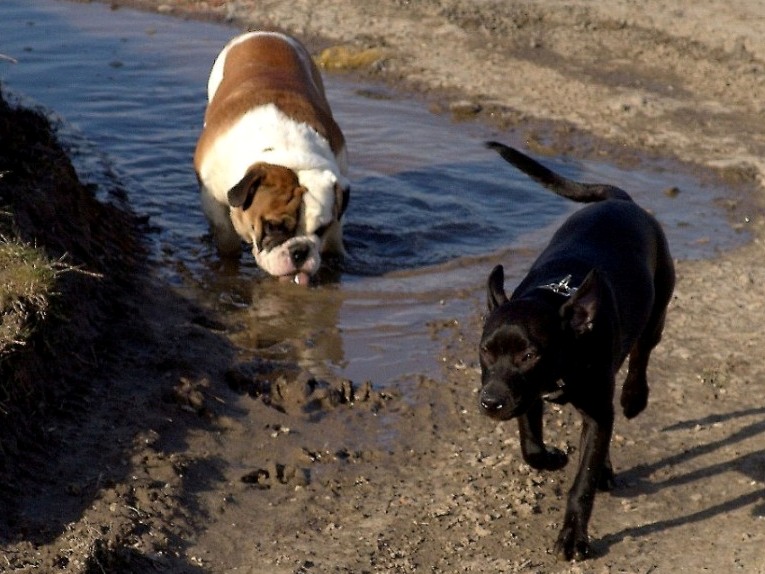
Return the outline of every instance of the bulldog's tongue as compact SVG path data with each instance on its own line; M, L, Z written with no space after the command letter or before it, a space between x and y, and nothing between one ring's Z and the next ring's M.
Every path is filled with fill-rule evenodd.
M279 281L284 283L289 282L294 283L298 285L304 286L308 286L310 282L310 275L304 272L299 272L294 275L283 275L278 277Z
M307 273L303 272L299 272L293 276L286 275L279 278L281 282L291 282L297 284L297 285L308 286L310 282L310 277Z

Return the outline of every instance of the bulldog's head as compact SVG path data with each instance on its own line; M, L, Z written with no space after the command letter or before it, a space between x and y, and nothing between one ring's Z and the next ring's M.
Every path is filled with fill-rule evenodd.
M316 204L314 191L301 184L296 173L292 170L282 166L260 162L252 165L239 183L229 190L228 195L232 222L238 234L253 245L252 251L258 265L270 275L305 285L319 269L327 232L339 223L344 195L340 190L331 189L329 201L319 201L318 204L329 203L329 209L321 208L317 210L310 207ZM319 193L319 197L326 197L326 193Z

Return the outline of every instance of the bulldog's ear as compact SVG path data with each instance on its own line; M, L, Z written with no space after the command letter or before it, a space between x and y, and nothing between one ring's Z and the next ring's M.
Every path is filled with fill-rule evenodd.
M337 183L335 183L335 195L334 214L335 220L339 220L343 215L347 209L350 197L350 187L346 187L344 188Z
M249 169L241 180L228 191L227 196L228 202L231 207L239 208L246 210L250 205L257 189L265 175L264 169L256 167Z
M504 289L504 270L502 265L497 265L490 273L487 284L487 295L488 311L492 311L504 303L508 302L508 299Z
M561 306L560 313L563 321L569 325L578 337L593 331L596 323L599 306L602 296L603 285L599 272L593 268L588 274L582 284L570 298Z

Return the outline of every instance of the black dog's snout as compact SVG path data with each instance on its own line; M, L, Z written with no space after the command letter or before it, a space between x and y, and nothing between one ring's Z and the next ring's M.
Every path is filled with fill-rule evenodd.
M289 251L290 257L294 265L297 267L301 266L307 258L310 252L310 247L306 245L296 245L291 247Z
M480 406L488 413L495 413L501 410L504 406L504 401L497 397L485 396L480 397Z

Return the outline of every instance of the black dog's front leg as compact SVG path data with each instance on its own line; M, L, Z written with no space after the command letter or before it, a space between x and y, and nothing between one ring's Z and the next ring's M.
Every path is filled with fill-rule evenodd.
M521 449L525 462L535 469L544 470L558 470L567 464L568 458L566 454L557 448L549 448L544 445L543 438L543 404L542 400L536 400L526 413L518 417Z
M595 416L581 411L583 418L582 441L582 450L579 468L573 485L569 492L567 505L563 525L555 546L556 552L561 559L570 560L583 560L590 554L588 534L588 525L592 510L596 491L598 487L602 472L607 462L614 417L613 406L604 404Z

